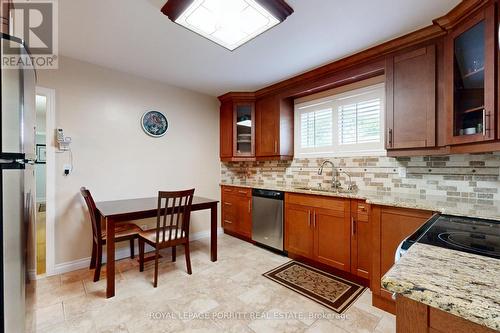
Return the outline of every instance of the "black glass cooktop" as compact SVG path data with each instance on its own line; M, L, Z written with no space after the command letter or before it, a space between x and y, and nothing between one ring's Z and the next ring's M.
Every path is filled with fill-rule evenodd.
M411 236L407 239L408 245L417 242L470 253L500 259L500 222L496 221L446 215L435 215L420 228Z

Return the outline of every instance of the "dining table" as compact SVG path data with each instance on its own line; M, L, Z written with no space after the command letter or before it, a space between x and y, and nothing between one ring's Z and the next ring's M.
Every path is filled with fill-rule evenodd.
M101 222L106 228L107 235L106 248L106 297L109 298L115 296L115 226L120 223L128 222L135 220L156 217L158 212L158 197L151 197L145 198L130 199L96 202L97 211L100 216ZM210 255L212 263L217 261L217 213L218 201L202 197L194 196L193 198L191 211L195 211L210 210ZM163 208L162 214L165 212Z

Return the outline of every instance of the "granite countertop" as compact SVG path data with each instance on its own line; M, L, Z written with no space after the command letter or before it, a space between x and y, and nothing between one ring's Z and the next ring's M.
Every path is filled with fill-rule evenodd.
M224 182L220 185L264 189L295 193L309 194L365 200L368 204L433 211L444 214L489 219L500 221L500 202L492 201L485 203L479 203L475 200L471 199L449 198L442 196L419 194L388 192L383 192L359 191L352 193L341 193L309 190L301 189L292 186L273 184L247 183L230 183Z
M500 330L500 260L496 259L438 247L424 244L416 243L409 250L386 274L382 279L382 284L385 289L397 293L414 300L453 314L473 322L486 326L495 330Z

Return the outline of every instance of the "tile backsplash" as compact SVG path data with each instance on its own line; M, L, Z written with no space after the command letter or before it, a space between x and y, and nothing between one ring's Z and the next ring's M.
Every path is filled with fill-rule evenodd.
M500 162L500 153L488 153L486 154L473 154L421 157L349 157L327 158L334 163L340 172L344 171L350 174L353 181L361 190L387 192L409 193L446 196L450 200L456 199L461 200L467 199L479 203L500 200L499 188ZM330 185L332 178L332 168L327 164L322 175L318 175L318 169L321 163L326 158L313 158L309 159L295 159L291 161L235 162L221 163L221 181L230 183L251 182L262 184L274 184L282 186L317 186L320 182L324 188ZM347 182L347 176L341 172L340 179L344 187Z

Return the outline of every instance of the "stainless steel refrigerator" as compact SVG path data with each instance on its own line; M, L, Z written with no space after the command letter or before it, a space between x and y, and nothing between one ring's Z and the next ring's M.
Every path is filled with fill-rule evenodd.
M0 237L2 241L0 270L1 282L0 290L1 332L25 332L25 328L28 309L26 300L28 287L28 268L33 269L34 275L34 227L35 201L34 162L36 158L35 151L35 89L36 75L32 66L24 66L20 65L16 68L5 68L2 61L1 76L0 159L0 169L1 173L0 182ZM7 56L13 56L12 49L20 55L27 55L28 51L21 40L2 33L1 40L2 57ZM8 47L10 54L4 54Z

